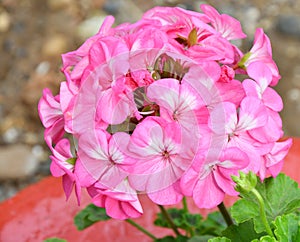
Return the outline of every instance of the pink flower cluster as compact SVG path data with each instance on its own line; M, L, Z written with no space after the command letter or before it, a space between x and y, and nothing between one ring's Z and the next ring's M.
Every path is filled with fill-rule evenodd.
M272 58L271 43L261 28L256 30L253 46L245 55L232 41L246 37L241 28L239 21L225 14L220 14L210 5L201 5L202 14L177 8L157 7L146 12L140 21L133 24L126 23L113 28L114 17L110 16L106 18L98 33L86 41L79 49L62 55L63 65L62 70L67 80L61 83L59 95L53 96L49 89L45 89L39 104L39 114L45 129L45 140L52 153L51 173L55 176L62 176L65 193L68 198L74 186L79 203L81 189L86 188L95 205L105 207L109 216L120 219L139 216L144 213L137 194L144 193L155 203L162 205L172 205L177 203L185 196L191 196L199 208L213 208L223 201L225 194L236 195L231 177L239 171L253 171L263 179L268 175L276 176L280 172L284 158L291 144L291 140L279 141L283 135L281 118L278 113L283 109L282 99L271 87L276 85L280 77L277 67Z

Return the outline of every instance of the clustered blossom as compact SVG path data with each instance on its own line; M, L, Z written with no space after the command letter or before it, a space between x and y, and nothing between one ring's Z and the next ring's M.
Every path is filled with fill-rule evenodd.
M141 20L133 24L126 23L112 28L114 20L112 16L106 18L98 33L87 40L79 49L62 55L63 63L62 70L67 80L61 83L59 95L53 96L49 89L45 89L39 104L39 114L45 129L45 140L52 153L51 173L55 176L63 176L63 188L68 198L74 186L79 203L81 188L86 189L95 205L106 208L108 215L114 218L122 219L139 217L143 213L138 194L145 193L155 204L172 205L177 203L185 196L191 196L199 208L213 208L223 201L225 194L236 195L231 175L237 175L239 170L246 172L251 171L259 175L262 180L269 175L275 176L280 172L284 158L291 144L291 140L282 141L282 123L279 114L283 107L281 98L272 87L276 85L280 77L277 66L273 60L270 41L261 28L256 30L253 46L246 54L230 41L246 38L239 21L225 14L220 14L210 5L201 5L202 13L184 10L180 8L160 7L153 8L144 14Z

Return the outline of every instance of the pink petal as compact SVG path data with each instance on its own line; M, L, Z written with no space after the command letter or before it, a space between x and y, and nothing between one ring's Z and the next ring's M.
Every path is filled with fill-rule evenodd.
M180 190L179 183L179 181L168 187L157 191L147 193L148 197L155 203L161 205L174 205L180 202L183 196Z
M237 130L248 130L259 127L264 126L267 121L266 109L262 102L258 99L253 97L247 97L242 100L240 107L239 119L238 124Z
M206 177L206 178L202 180L198 180L193 192L193 199L196 205L200 208L205 208L210 209L215 207L223 201L224 197L224 193L219 187L214 179L213 175L211 174Z

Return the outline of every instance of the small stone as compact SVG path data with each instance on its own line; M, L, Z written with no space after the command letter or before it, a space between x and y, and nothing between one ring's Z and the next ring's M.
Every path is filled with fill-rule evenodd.
M19 130L13 127L11 128L10 128L4 132L3 137L2 137L4 142L9 144L10 143L15 143L18 139L20 135L20 134Z
M56 34L47 39L47 40L42 48L42 52L45 57L60 57L60 55L68 50L68 44L67 40L65 36L58 34Z
M36 68L35 70L38 75L45 75L49 72L50 68L50 63L48 61L44 61L40 63L39 64Z
M38 168L39 163L37 159L32 152L30 147L25 145L20 144L11 145L0 147L0 180L9 179L22 179L30 176L34 174L34 173Z
M300 17L297 15L283 15L278 17L277 27L278 31L284 34L292 35L293 36L300 37Z
M287 94L287 95L289 99L290 100L294 102L299 102L300 100L300 90L297 88L292 88L294 89L290 89Z
M120 0L117 0L113 1L109 1L105 2L105 4L103 6L103 10L109 14L114 15L115 15L119 12L120 6Z
M98 15L88 18L79 24L77 28L77 35L83 40L85 40L90 37L96 34L99 30L106 16L105 14L101 14L103 15Z
M53 10L59 10L63 9L67 7L71 4L72 4L73 1L71 0L47 0L47 4L50 9Z
M11 19L9 14L5 11L1 11L1 8L0 10L0 32L7 32L9 30L11 23Z

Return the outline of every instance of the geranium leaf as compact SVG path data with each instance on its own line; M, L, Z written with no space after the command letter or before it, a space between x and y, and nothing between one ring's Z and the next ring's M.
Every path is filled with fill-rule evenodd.
M161 238L156 239L154 242L186 242L188 241L188 237L187 237L180 235L176 237L170 236L168 236Z
M221 232L226 229L227 226L221 213L217 211L217 212L210 213L206 219L196 228L196 234L201 235L206 235L221 236Z
M283 174L279 174L276 178L268 178L262 183L258 181L256 188L263 198L265 202L265 209L267 217L268 222L270 223L275 220L276 217L281 215L290 213L294 211L300 207L300 190L297 183L287 176ZM260 233L266 230L262 222L259 210L259 206L258 202L252 193L240 193L242 199L238 200L231 208L231 214L238 224L246 221L252 219L254 220L254 227L256 232Z
M43 241L46 242L66 242L68 241L63 239L57 238L49 238Z
M189 239L187 242L206 242L210 239L214 238L214 236L209 235L205 235L201 236L197 235L198 236L195 236Z
M208 242L231 242L231 240L225 237L216 237L218 238L213 238L208 240Z
M110 219L110 217L106 214L106 210L103 208L98 207L93 204L90 204L76 215L74 219L74 222L78 230L82 230L86 228L99 221L104 221Z
M259 234L255 232L254 227L252 220L249 220L249 221L236 225L232 225L222 232L222 235L232 240L232 241L247 242L251 241L251 240L259 238L266 234L261 233Z
M259 239L252 240L251 242L277 242L277 240L275 238L268 235L267 235L265 236L264 236Z
M202 218L202 216L198 214L187 214L183 209L171 208L167 210L167 211L176 226L176 227L184 229L193 228L200 226ZM161 227L165 227L170 228L169 224L161 213L157 213L157 218L154 222L154 224Z
M275 228L274 232L279 242L280 241L300 241L300 217L295 214L287 214L289 215L285 215L277 217L274 223L275 227Z

